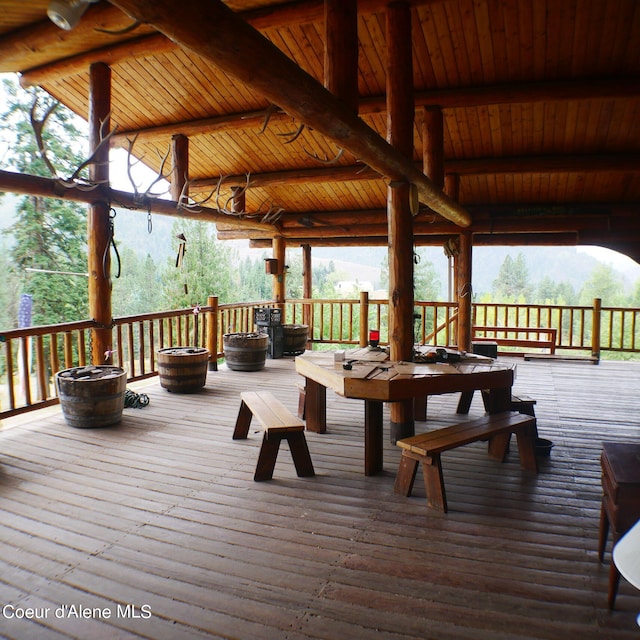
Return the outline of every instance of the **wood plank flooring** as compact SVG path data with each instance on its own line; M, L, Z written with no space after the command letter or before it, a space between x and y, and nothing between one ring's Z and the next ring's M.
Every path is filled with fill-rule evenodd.
M440 640L637 639L640 593L622 578L615 612L607 610L606 595L610 544L603 565L597 559L597 537L601 489L599 457L603 440L640 442L640 363L518 361L515 391L536 398L539 434L555 442L550 458L541 460L538 476L520 470L515 442L504 465L489 459L481 442L442 455L450 512L444 514L427 509L420 475L411 498L394 495L392 488L400 453L385 437L385 472L376 478L363 475L363 403L328 394L328 433L306 433L317 476L298 479L286 444L280 452L272 482L254 483L253 477L261 436L252 429L248 440L231 440L241 390L269 389L295 413L298 377L289 358L270 360L261 372L210 371L204 391L190 395L171 394L152 381L143 386L151 401L145 409L126 409L121 425L92 430L69 428L57 406L4 423L0 436L0 637L15 639L205 639L436 639ZM457 395L430 397L428 423L417 423L418 432L461 421L455 414ZM483 414L481 399L476 393L469 418ZM35 619L17 618L31 607Z

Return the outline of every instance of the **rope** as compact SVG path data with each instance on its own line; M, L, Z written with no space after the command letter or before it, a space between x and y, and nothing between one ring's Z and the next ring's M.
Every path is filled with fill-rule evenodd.
M125 390L124 404L125 408L142 408L147 406L150 401L148 395L143 393L139 394L129 389Z

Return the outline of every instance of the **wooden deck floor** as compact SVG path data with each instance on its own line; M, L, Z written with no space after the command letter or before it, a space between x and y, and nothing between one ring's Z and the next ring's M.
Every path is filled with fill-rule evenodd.
M410 499L391 492L400 452L386 440L384 475L363 476L362 403L328 395L329 433L307 435L317 477L297 479L288 450L281 450L272 482L252 482L260 439L254 432L245 442L231 439L241 389L269 388L294 412L297 405L297 379L291 359L269 360L261 373L210 372L206 389L196 395L173 395L151 381L144 389L152 400L146 409L128 409L120 426L94 430L69 428L57 406L3 425L0 438L0 634L4 638L87 639L140 638L161 639L236 638L243 639L436 639L441 640L638 639L635 617L640 608L640 593L622 579L615 612L606 607L608 558L602 566L596 556L600 495L600 453L602 441L639 441L640 363L518 362L515 390L536 397L540 434L556 444L537 477L520 470L515 446L504 465L489 460L482 442L445 454L443 461L450 511L447 515L427 510L420 478ZM456 396L430 398L428 424L418 424L418 431L455 422ZM36 608L37 619L10 617L28 607ZM481 400L476 397L469 417L482 413Z

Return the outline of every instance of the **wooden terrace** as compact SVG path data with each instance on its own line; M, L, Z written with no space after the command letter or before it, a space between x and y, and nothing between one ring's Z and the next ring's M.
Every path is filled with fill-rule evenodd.
M401 452L385 438L385 473L370 478L363 475L362 402L328 395L328 433L306 433L317 476L298 479L287 449L280 452L272 482L255 483L252 478L261 437L251 432L248 440L231 440L241 390L260 388L271 391L295 412L299 396L292 358L270 360L260 372L209 371L206 389L194 395L170 394L154 379L135 384L151 398L148 408L127 410L119 426L94 430L70 428L57 405L4 421L0 436L0 567L1 637L18 639L209 638L271 639L341 638L517 640L571 638L612 640L638 638L635 616L640 609L640 593L622 579L614 612L607 610L608 547L604 565L596 559L601 488L599 458L602 441L638 442L637 390L640 385L640 363L602 361L598 367L579 362L518 359L514 390L537 398L538 431L556 445L536 476L522 471L514 450L503 465L488 459L482 442L458 449L443 457L450 509L448 515L427 509L421 480L410 499L393 494L393 481ZM459 421L456 395L430 397L428 423L417 423L418 431ZM36 609L39 620L10 617L28 606ZM481 399L475 397L469 418L482 414Z

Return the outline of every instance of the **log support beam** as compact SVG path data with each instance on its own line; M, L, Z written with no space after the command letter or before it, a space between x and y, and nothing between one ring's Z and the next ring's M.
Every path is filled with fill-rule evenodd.
M423 164L425 173L437 187L444 188L444 121L442 109L439 107L428 107L423 110L422 132L423 148Z
M276 271L273 275L273 300L280 305L283 305L285 301L286 281L286 268L285 264L286 248L286 244L285 239L281 236L275 236L272 241L273 252L273 256L276 260L278 265Z
M172 165L171 186L170 191L171 199L177 202L180 200L181 195L188 196L188 190L185 190L185 186L188 182L189 178L189 138L182 134L172 135L171 142Z
M302 246L302 267L303 289L302 294L304 299L311 299L313 295L312 282L313 273L312 270L312 251L310 243L304 243ZM311 304L303 304L303 323L309 326L310 331L309 335L311 336L312 327Z
M333 94L340 99L356 113L358 113L359 96L358 91L358 37L357 30L358 4L357 0L324 0L325 20L324 86Z
M458 306L457 339L458 350L471 351L472 324L472 234L466 231L459 234L459 251L456 257L455 265L456 271L456 283L457 287L456 291Z
M112 337L112 319L110 261L111 228L110 203L105 200L97 200L91 204L87 215L89 316L103 328L91 329L91 360L94 365L111 363ZM94 63L90 68L89 107L89 145L91 153L97 152L89 170L90 180L97 183L109 183L109 149L107 144L99 148L101 130L109 130L109 125L102 127L111 112L111 71L109 66L102 63Z
M411 185L407 182L397 182L389 185L387 202L389 263L389 336L390 356L392 360L412 361L413 357L413 306L414 302L413 243L413 219L410 206ZM386 22L387 46L387 137L390 143L406 157L413 157L413 129L414 113L410 6L405 2L393 2L387 6ZM390 412L390 436L392 442L413 435L415 429L413 406L413 400L391 403Z

